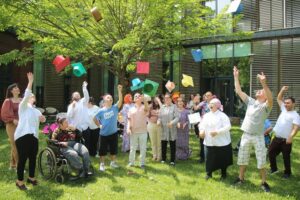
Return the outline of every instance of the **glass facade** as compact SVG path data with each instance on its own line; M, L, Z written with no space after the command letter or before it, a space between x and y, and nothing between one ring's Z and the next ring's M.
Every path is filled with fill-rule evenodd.
M243 114L242 110L236 109L241 106L241 102L238 101L234 94L234 85L232 73L232 69L234 65L237 65L240 70L240 78L241 86L246 93L249 93L250 69L249 55L251 52L251 42L240 42L238 43L231 43L211 45L206 45L201 47L203 54L204 58L201 65L202 68L201 73L202 78L201 86L201 90L202 94L207 91L212 91L220 99L223 104L224 108L224 112L231 116L239 116Z

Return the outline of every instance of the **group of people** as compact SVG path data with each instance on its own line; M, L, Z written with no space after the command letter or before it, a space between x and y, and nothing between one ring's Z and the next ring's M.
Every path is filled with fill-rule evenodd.
M206 179L212 178L212 173L217 170L221 170L221 179L225 179L227 175L227 167L233 164L231 138L230 134L231 124L229 118L223 111L222 105L219 99L209 91L204 94L202 102L199 95L192 96L189 102L185 102L183 96L172 96L169 92L160 98L156 97L152 100L137 92L132 98L131 94L126 94L123 101L122 86L118 84L118 101L113 105L113 97L109 94L104 94L101 107L96 106L87 89L87 82L82 83L83 99L78 91L72 94L72 100L68 107L66 116L57 118L58 128L52 133L52 139L58 141L61 147L61 151L73 167L79 171L79 177L85 177L92 174L89 170L91 156L96 156L97 152L100 158L99 171L105 172L105 156L110 152L110 168L119 168L116 159L118 148L118 123L122 123L124 127L122 137L122 152L129 152L128 167L136 166L136 150L140 151L140 160L139 165L143 170L146 165L147 138L150 137L153 161L164 163L168 161L171 166L175 166L176 160L187 160L191 154L189 146L189 133L192 126L199 139L199 163L205 162L206 172ZM282 88L277 97L277 101L282 111L273 130L275 136L270 145L268 153L265 144L264 133L264 123L271 111L273 104L272 94L267 84L266 77L263 73L257 75L263 89L256 91L255 100L242 91L239 81L239 70L234 66L233 71L235 91L240 98L247 106L246 114L241 127L243 134L241 138L237 163L240 167L239 175L234 183L239 184L244 183L246 167L249 163L250 151L254 145L257 162L261 177L261 188L268 193L271 189L266 181L266 157L269 153L271 173L277 173L276 156L282 151L285 166L284 177L289 178L291 174L290 156L292 147L292 141L296 134L300 125L300 118L295 109L295 101L294 97L283 98L284 93L289 89L286 85ZM1 116L5 123L11 146L11 156L10 169L16 168L18 177L15 185L22 190L27 189L24 183L24 169L27 158L29 161L29 175L27 182L33 185L39 184L35 178L35 166L38 149L38 136L39 122L45 122L45 117L33 105L36 99L32 93L33 73L27 73L28 84L23 98L21 100L18 85L14 84L8 87L6 97L1 110ZM201 115L201 121L197 124L189 124L188 114L197 112ZM78 131L83 135L83 144L78 141L76 135ZM167 159L168 142L170 150L170 159Z

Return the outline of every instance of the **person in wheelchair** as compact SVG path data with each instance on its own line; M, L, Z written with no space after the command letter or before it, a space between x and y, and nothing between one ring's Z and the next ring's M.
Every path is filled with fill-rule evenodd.
M79 171L79 173L78 177L81 178L86 177L93 174L89 171L90 163L90 159L88 150L83 144L79 143L80 137L77 130L73 127L69 126L68 122L67 122L66 118L58 118L57 122L59 126L52 134L51 139L54 140L58 141L59 146L61 147L60 150L63 155L70 163L71 167L72 167ZM81 161L81 157L83 161L82 163Z

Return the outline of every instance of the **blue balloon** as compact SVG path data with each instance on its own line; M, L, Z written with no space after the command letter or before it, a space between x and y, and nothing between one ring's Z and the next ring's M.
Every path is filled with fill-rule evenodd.
M195 62L200 62L203 58L203 54L201 50L202 49L192 49L191 51L193 58Z

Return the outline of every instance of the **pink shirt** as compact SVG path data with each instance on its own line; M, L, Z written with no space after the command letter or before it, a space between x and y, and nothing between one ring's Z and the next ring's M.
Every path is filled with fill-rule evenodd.
M149 122L153 123L157 123L159 113L159 109L153 110L155 109L151 109L149 115Z
M144 105L138 106L135 105L129 109L128 116L129 121L130 119L130 124L131 130L133 134L138 133L147 133L147 116L148 112L145 112L145 108Z

